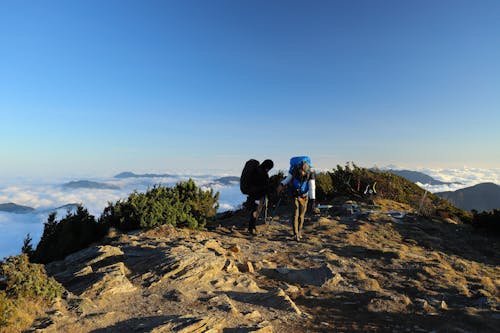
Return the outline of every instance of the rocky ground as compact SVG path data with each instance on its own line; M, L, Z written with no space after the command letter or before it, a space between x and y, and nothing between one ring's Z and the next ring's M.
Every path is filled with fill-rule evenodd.
M267 224L262 221L258 227L261 235L251 237L246 232L246 214L238 213L221 220L213 230L200 232L166 226L142 233L111 232L103 242L71 255L64 260L47 265L47 271L65 286L68 291L63 300L44 316L35 321L29 332L225 332L376 332L500 332L500 240L476 233L471 228L448 219L433 219L414 216L410 207L388 201L378 201L376 206L359 205L360 210L337 207L322 210L321 216L311 216L306 220L303 242L293 242L286 210Z

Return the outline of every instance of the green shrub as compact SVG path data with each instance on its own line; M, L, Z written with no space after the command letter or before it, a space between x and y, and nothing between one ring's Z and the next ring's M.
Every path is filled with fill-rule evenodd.
M104 224L115 227L122 230L131 230L143 228L150 228L166 224L170 224L176 226L186 226L192 228L204 228L206 224L215 217L218 206L218 202L219 192L214 194L212 189L205 191L197 187L193 180L190 179L185 182L179 182L176 186L172 188L156 185L144 193L140 193L136 191L129 195L128 199L123 201L119 200L115 204L109 203L102 215L100 221Z
M63 287L51 277L46 275L43 265L30 263L27 254L24 253L18 256L14 256L7 258L0 263L0 331L5 332L18 332L23 330L29 325L35 314L39 311L41 307L48 306L61 296L64 291Z
M471 214L456 207L445 200L431 193L427 192L416 184L400 176L387 172L376 170L370 170L365 168L361 168L352 163L348 164L343 167L339 165L330 172L326 173L331 177L331 188L326 176L317 177L317 188L321 188L321 195L327 198L331 198L335 196L342 196L357 200L369 200L375 196L380 198L387 199L410 205L416 210L425 215L437 215L455 218L463 222L470 222L472 217ZM364 193L367 188L376 190L376 194L368 195Z
M44 226L43 234L39 243L31 258L35 262L42 263L46 263L64 258L68 254L75 252L102 238L105 234L107 230L107 226L99 223L95 220L94 216L90 215L87 209L79 205L75 213L69 213L62 219L56 222L56 213L50 214L47 221Z
M32 257L34 253L34 251L32 245L32 239L29 233L28 233L25 238L23 242L23 245L20 252L25 253L29 256L27 257Z
M316 174L316 197L318 201L322 201L327 200L332 198L334 193L334 188L332 178L328 172L322 172Z
M473 215L472 225L477 228L488 232L493 234L500 235L500 209L496 209L492 211L488 211L478 212L475 210L472 211Z
M47 276L43 265L30 263L27 254L23 254L16 256L12 256L4 260L0 266L0 276L5 277L5 292L7 296L12 299L19 298L27 298L34 299L39 298L47 301L51 301L61 296L64 289L59 283L52 278Z

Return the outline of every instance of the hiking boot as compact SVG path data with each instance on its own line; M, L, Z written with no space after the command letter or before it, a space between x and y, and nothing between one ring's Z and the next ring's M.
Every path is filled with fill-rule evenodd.
M300 241L300 239L299 235L294 235L294 240L298 242Z
M255 228L251 228L253 229L249 229L248 231L250 234L250 235L254 236L258 235L258 234Z

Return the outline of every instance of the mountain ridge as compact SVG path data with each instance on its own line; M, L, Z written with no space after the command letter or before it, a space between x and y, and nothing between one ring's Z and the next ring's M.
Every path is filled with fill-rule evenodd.
M70 189L77 189L81 188L90 189L105 189L118 190L121 188L118 186L104 183L86 180L79 180L77 181L72 181L65 183L61 185L63 188Z
M4 212L20 214L24 214L33 212L35 209L31 207L23 205L16 204L12 202L8 202L10 203L1 203L0 206L0 211Z
M463 183L457 182L444 182L436 179L424 173L418 171L406 170L398 170L390 169L386 171L405 178L415 183L419 182L419 183L423 184L436 185L462 184Z
M426 218L419 215L410 206L392 201L375 199L374 204L339 200L318 216L307 216L302 242L292 241L289 208L283 208L267 223L259 219L258 230L261 236L253 237L246 233L248 215L243 211L237 211L218 221L210 230L200 231L177 228L167 225L141 232L125 233L112 229L104 240L45 266L48 272L66 287L68 294L55 310L34 322L32 331L43 327L46 332L71 331L114 332L136 331L147 332L320 332L343 331L359 332L374 331L416 331L421 332L458 331L492 332L500 323L497 313L500 307L496 277L500 276L499 258L495 254L500 244L488 242L485 236L473 232L470 226L445 218ZM344 205L356 206L357 210L346 210Z
M142 174L138 174L128 171L124 172L122 172L114 176L114 178L120 178L118 179L129 178L160 178L171 177L175 177L175 175L167 174L158 174L150 173Z
M470 211L474 209L478 211L486 211L496 209L500 209L500 186L491 182L487 182L454 191L449 191L434 193L438 196L447 200L459 208Z

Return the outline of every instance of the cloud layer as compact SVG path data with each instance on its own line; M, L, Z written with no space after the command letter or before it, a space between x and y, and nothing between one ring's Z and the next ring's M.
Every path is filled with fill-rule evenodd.
M226 185L214 183L215 176L199 176L177 175L172 177L150 178L128 178L124 179L106 178L95 178L87 180L118 186L120 190L98 189L65 189L60 185L73 179L58 179L49 181L25 180L17 180L13 181L1 180L0 187L0 203L12 202L36 208L35 212L31 214L24 214L0 213L0 258L19 253L26 234L30 233L35 246L43 231L43 224L46 220L49 212L56 208L69 203L82 203L92 215L98 218L109 202L115 202L120 199L124 199L135 190L143 192L155 184L171 186L178 182L192 178L198 185L205 189L212 188L220 193L219 202L220 206L219 212L238 208L245 201L245 197L240 191L237 183ZM436 185L432 186L424 184L418 184L431 192L451 191L485 182L492 182L500 184L500 169L461 168L463 169L418 169L436 179L447 182L458 182L462 184ZM64 208L58 211L58 217L65 216Z
M172 186L179 182L191 178L203 189L213 188L215 192L220 192L219 201L219 212L236 209L245 201L245 196L240 192L238 184L223 185L214 182L215 176L197 176L179 175L174 177L146 178L128 178L124 179L106 178L89 179L93 181L118 186L120 190L100 189L64 189L61 185L68 180L56 180L52 183L32 181L7 182L4 186L0 186L0 203L12 202L21 205L33 207L37 211L29 214L19 214L0 212L0 259L6 256L20 253L24 237L29 233L33 239L33 245L37 244L43 231L43 224L47 219L48 214L56 208L71 203L79 203L84 205L93 216L99 217L108 203L127 198L129 194L136 190L144 193L148 188L157 184ZM58 209L58 218L65 216L64 209Z

